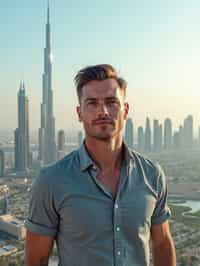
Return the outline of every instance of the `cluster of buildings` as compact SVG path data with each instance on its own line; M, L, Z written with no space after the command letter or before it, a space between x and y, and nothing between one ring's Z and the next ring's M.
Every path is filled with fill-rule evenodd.
M41 123L40 127L38 131L38 141L39 145L38 150L38 161L41 166L47 164L54 162L58 159L64 156L65 152L65 134L63 130L58 131L58 144L56 147L55 134L55 120L53 112L53 101L52 78L52 63L51 44L51 40L50 36L51 34L50 23L49 6L47 12L46 35L45 45L44 52L44 71L42 77L42 82L43 90L42 94L41 113ZM23 176L27 174L32 167L33 158L32 153L30 148L29 125L29 100L27 96L24 82L22 82L19 89L18 94L18 126L14 133L14 166L15 172ZM3 150L0 150L0 176L4 176L5 170L5 154ZM82 133L79 133L79 142L83 141L82 140Z
M195 140L194 135L193 119L192 115L188 115L184 120L183 125L180 126L178 130L174 131L173 130L172 122L170 118L166 118L163 125L156 119L153 120L153 126L151 126L150 118L146 117L145 129L141 126L137 128L137 135L135 136L134 126L131 118L128 118L126 122L125 133L125 140L128 145L132 148L134 148L139 151L148 153L151 152L160 152L165 150L168 151L172 150L191 149L195 147L196 142L200 142L200 127L199 130L199 140Z

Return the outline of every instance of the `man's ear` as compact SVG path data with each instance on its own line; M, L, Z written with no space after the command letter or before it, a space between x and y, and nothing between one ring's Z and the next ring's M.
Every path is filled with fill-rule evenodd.
M124 119L126 120L128 116L129 110L129 105L126 101L124 104Z
M81 109L79 105L78 107L77 105L76 110L78 117L79 121L82 122L81 113Z

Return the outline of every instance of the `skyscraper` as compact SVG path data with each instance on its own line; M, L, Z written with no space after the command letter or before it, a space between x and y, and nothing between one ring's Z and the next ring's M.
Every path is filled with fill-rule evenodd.
M83 132L82 131L78 131L78 146L80 147L83 141Z
M53 102L52 79L52 58L51 49L50 26L49 5L47 11L46 35L46 45L44 49L44 71L42 79L43 79L43 99L41 105L41 126L39 130L39 159L42 164L46 164L54 162L56 159L56 154L55 131L55 120L53 114Z
M18 94L18 127L15 131L15 167L16 171L25 171L29 168L30 164L30 160L29 139L29 102L25 92L25 87L24 83L20 83L20 88Z
M179 150L181 147L181 136L179 135L181 135L180 131L175 131L173 137L173 146L175 150Z
M184 124L183 131L184 129L183 135L184 133L183 138L183 144L184 148L192 148L193 144L193 119L192 115L187 116L184 120Z
M0 150L0 177L4 176L5 164L5 159L3 150Z
M150 121L148 117L146 118L145 133L145 150L146 152L150 152L151 150L151 134Z
M198 142L200 146L200 125L198 128Z
M159 121L156 119L154 119L154 123L153 126L154 124L153 135L153 148L154 152L158 152L161 151L162 147L162 125L159 125Z
M133 133L134 135L133 123L131 118L128 118L126 122L125 129L125 141L128 146L132 149L134 145L134 137Z
M164 122L164 149L166 150L170 150L172 147L172 123L170 119L168 118L166 118Z
M60 159L64 157L65 155L65 134L64 130L59 130L58 133L58 148L57 146L58 154L58 159Z
M65 147L65 134L64 130L59 130L58 133L58 151L63 151Z
M144 133L143 128L141 125L139 128L138 126L138 142L137 149L140 151L144 151L145 143Z

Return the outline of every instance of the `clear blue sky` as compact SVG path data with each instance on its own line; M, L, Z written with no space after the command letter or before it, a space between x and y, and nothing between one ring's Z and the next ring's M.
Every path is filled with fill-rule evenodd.
M50 0L53 64L54 112L56 120L56 128L70 129L79 127L75 113L75 107L77 103L73 79L76 72L85 65L100 63L112 63L128 81L128 99L131 108L130 115L134 120L136 126L143 125L147 114L151 119L156 118L163 122L165 117L171 117L175 128L179 125L188 114L193 114L195 118L195 126L200 124L200 18L200 0L170 0L166 1L154 0L112 0L108 1L80 0L67 1L63 0ZM0 130L7 129L14 129L17 125L16 115L17 105L17 93L21 79L25 82L30 103L30 123L31 129L38 129L40 121L40 107L42 88L43 58L43 50L45 43L45 30L47 1L37 0L32 1L22 0L0 0L0 71L1 75L0 84Z

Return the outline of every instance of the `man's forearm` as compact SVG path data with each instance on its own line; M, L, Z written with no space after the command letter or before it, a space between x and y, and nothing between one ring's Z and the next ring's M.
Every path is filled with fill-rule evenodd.
M25 266L48 266L48 257L46 258L42 258L34 260L28 259L30 260L26 259L25 260Z
M169 240L162 244L158 246L153 246L153 258L154 266L161 266L159 265L166 266L176 266L176 254L174 246L172 239L169 239Z

